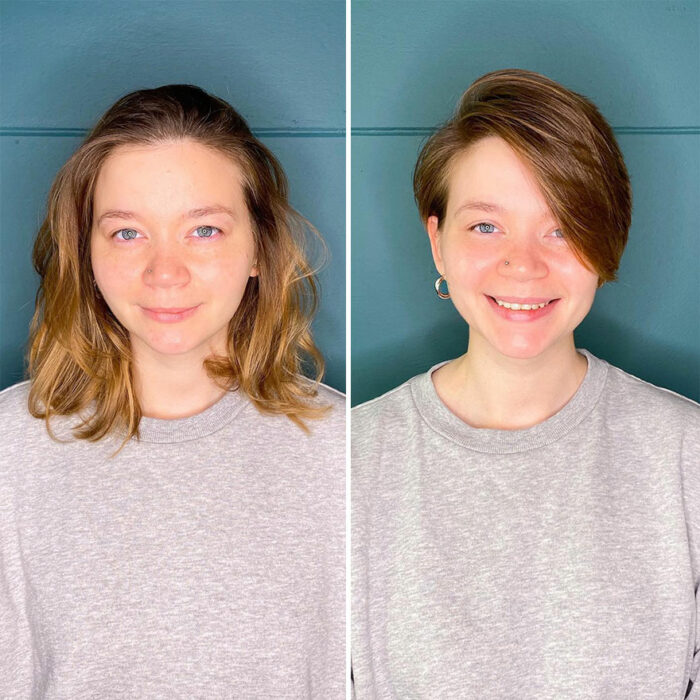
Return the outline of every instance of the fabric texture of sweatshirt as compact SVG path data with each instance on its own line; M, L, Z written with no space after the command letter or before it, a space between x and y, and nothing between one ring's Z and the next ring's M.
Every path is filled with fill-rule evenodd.
M3 435L0 451L0 696L1 700L112 698L146 699L287 698L341 699L345 697L345 405L343 396L322 385L318 400L333 407L327 418L309 421L310 436L284 416L263 415L239 392L229 392L213 406L192 417L174 420L142 419L140 441L133 439L113 458L121 440L54 442L47 433L43 421L32 418L27 410L27 382L0 392ZM51 421L59 438L69 438L74 420L63 418Z
M700 573L700 409L695 402L636 378L580 350L588 358L588 372L573 398L554 416L531 428L511 431L471 428L448 410L436 393L430 371L352 411L352 659L355 695L359 700L388 699L649 700L681 700L698 672L697 596ZM688 696L700 699L700 677Z

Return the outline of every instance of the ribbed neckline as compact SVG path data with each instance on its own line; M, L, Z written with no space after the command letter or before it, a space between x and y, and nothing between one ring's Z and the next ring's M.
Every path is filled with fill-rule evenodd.
M240 391L234 390L225 393L216 403L199 413L185 418L175 419L160 419L148 417L142 417L139 427L140 441L152 443L175 443L198 439L217 432L234 418L249 401Z
M585 350L577 350L588 359L588 367L584 379L574 395L561 410L543 422L523 430L503 430L474 428L460 419L447 408L438 395L432 380L432 373L447 363L440 363L410 382L411 392L418 411L431 428L445 437L467 448L484 453L505 454L521 452L545 446L558 440L578 425L590 412L598 401L605 385L609 365Z

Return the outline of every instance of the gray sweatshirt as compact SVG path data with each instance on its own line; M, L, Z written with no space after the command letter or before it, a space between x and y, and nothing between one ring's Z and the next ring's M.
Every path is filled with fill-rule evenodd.
M27 383L0 392L0 418L3 428L0 449L0 699L97 699L344 698L345 632L345 458L344 399L336 392L322 386L319 399L334 406L330 417L309 423L310 437L285 417L262 416L245 397L234 391L200 414L180 420L142 419L142 441L131 440L115 459L110 458L119 441L57 443L49 439L42 422L27 414ZM68 437L69 418L55 421L61 436Z
M433 370L352 411L352 659L355 691L357 699L476 699L675 700L684 698L689 681L698 673L697 591L700 574L700 409L693 401L648 384L580 350L588 358L588 371L577 393L556 415L529 429L509 431L470 428L447 409L437 395L430 376ZM700 698L700 677L689 697Z

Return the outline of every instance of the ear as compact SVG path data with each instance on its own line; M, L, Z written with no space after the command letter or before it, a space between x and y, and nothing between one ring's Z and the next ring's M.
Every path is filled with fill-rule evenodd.
M432 254L436 268L442 276L444 273L444 268L440 248L440 239L441 233L439 229L438 216L429 216L426 222L426 230L429 236Z

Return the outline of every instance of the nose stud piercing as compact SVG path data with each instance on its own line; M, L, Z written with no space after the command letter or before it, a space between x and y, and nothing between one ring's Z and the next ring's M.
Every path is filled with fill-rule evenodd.
M507 267L509 265L509 261L507 260L505 260L504 263Z

